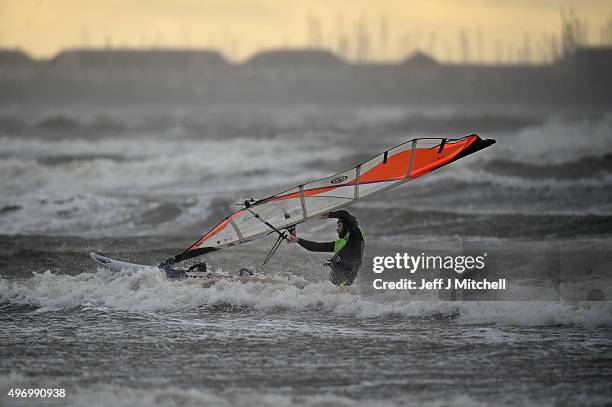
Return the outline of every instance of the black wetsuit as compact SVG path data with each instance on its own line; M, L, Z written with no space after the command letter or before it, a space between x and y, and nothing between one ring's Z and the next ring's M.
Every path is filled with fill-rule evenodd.
M345 210L341 210L328 213L330 218L336 218L343 222L344 227L349 235L345 245L335 253L330 262L331 271L330 276L330 281L336 285L351 285L355 279L358 271L361 266L365 244L364 237L358 225L357 219ZM298 244L309 251L318 252L335 252L339 241L331 242L315 242L299 238Z
M167 278L172 279L184 279L189 278L185 270L174 269L171 264L163 263L158 266L162 271L166 273Z
M188 270L175 269L172 263L164 262L157 267L166 273L167 278L172 279L183 279L190 278L190 276L187 272L195 271L196 272L207 272L207 267L206 263L195 264L189 267ZM243 270L250 272L249 270L245 269L241 269L241 277L243 274Z

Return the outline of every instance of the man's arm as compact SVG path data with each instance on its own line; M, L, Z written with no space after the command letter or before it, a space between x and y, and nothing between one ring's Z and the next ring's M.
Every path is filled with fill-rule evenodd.
M316 242L307 240L300 238L294 235L290 235L287 240L291 243L297 243L301 246L307 250L315 252L334 252L334 242Z
M315 242L299 238L297 243L304 248L310 251L317 252L334 252L334 242Z

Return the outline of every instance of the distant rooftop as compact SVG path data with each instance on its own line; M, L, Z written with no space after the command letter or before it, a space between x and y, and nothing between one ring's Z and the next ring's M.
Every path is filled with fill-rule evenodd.
M573 57L577 61L600 65L606 65L612 67L612 47L580 47L575 50Z
M22 51L18 49L0 49L0 64L15 64L28 63L33 61L27 54Z
M344 61L330 51L318 49L283 49L281 50L274 50L261 52L255 55L245 62L245 66L264 67L290 68L297 69L295 68L329 67L346 65Z
M403 60L403 64L409 65L424 66L440 65L439 62L432 57L420 51L416 51Z
M608 46L603 46L601 47L578 47L575 51L576 55L581 56L609 58L612 58L612 47Z
M222 54L216 51L210 50L166 49L74 49L60 52L50 62L57 64L77 64L81 66L114 65L145 65L149 66L158 65L193 64L202 64L220 67L228 64Z

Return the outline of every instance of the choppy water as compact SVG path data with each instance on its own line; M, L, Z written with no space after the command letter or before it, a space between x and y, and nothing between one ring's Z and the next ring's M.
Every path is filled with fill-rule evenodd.
M11 387L66 387L69 397L56 405L451 405L603 405L611 403L612 355L612 254L612 116L603 114L528 112L465 111L449 108L292 109L236 107L201 111L99 111L83 109L22 112L6 109L0 117L0 336L0 405L34 405L5 397ZM354 210L368 234L366 261L356 286L338 289L326 281L325 257L284 245L262 274L275 280L274 284L225 282L205 289L199 281L168 281L159 273L145 269L115 274L95 267L87 255L92 250L137 263L154 264L184 249L246 197L257 198L356 164L385 148L417 136L459 137L474 132L497 140L497 145L395 190L357 205ZM494 297L465 296L461 302L426 293L370 292L371 257L405 251L438 250L458 251L487 249L498 273L509 279L510 289ZM272 238L221 253L210 259L215 268L228 272L261 264ZM323 221L300 227L300 235L320 240L334 238L333 224Z

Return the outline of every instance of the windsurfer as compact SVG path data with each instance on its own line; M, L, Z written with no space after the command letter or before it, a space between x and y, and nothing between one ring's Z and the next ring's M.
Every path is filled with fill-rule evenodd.
M332 218L337 218L337 232L339 239L331 242L316 242L307 240L300 238L293 234L288 236L289 243L297 243L304 248L310 251L317 252L333 252L334 256L330 259L329 266L331 267L330 280L333 284L340 286L348 286L353 283L361 266L365 243L365 238L359 226L358 219L343 209L325 214L321 215L321 219Z

